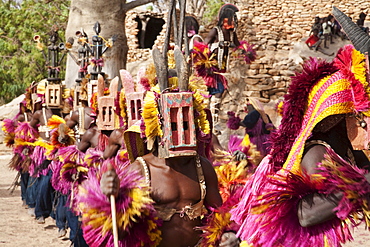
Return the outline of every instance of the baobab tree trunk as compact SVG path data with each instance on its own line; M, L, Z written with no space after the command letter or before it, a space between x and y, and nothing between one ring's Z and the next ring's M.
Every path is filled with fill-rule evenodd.
M83 28L88 36L90 42L93 35L96 35L93 29L94 24L98 21L101 26L101 31L100 36L107 40L114 35L116 36L116 40L113 46L104 53L104 66L101 72L105 72L111 79L119 75L119 69L126 69L126 65L128 50L127 39L125 31L125 21L127 11L133 8L154 1L152 0L138 0L128 3L123 0L71 0L69 18L65 37L75 37L75 33ZM72 58L68 55L66 69L66 75L65 79L67 87L73 87L78 74L79 67ZM77 51L78 46L76 41L72 50Z

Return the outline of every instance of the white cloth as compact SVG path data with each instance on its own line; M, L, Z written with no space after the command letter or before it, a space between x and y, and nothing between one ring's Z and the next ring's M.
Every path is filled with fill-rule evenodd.
M331 22L327 21L329 22L325 22L322 24L323 28L323 34L330 34L331 32Z

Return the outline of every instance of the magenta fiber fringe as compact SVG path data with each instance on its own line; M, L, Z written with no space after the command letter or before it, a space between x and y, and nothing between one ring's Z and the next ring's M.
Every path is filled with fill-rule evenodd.
M240 120L239 116L236 116L235 112L229 111L227 113L228 117L229 117L227 122L227 126L229 129L236 130L240 127L240 123L241 119Z
M304 115L308 97L309 94L314 85L321 79L336 72L337 68L331 63L312 57L304 63L302 72L296 74L292 79L291 85L289 87L288 92L285 96L283 108L283 116L278 131L274 131L271 136L271 154L273 158L271 162L275 172L279 170L282 166L286 159L294 141L300 131Z
M77 199L80 205L84 204L82 215L84 237L89 246L94 247L106 246L108 247L113 246L113 234L111 231L103 232L103 226L95 222L100 219L111 220L111 205L108 197L101 192L100 187L100 178L105 171L106 173L108 163L112 164L116 171L120 179L120 192L116 200L117 220L119 221L120 215L129 213L134 199L130 195L130 191L141 186L142 182L146 179L135 171L128 169L118 169L113 159L109 159L100 167L96 173L90 171L88 178L81 186L84 192L79 192ZM157 226L161 223L154 215L155 211L152 203L142 205L139 213L129 217L129 222L121 222L128 223L127 228L124 228L123 225L118 226L119 234L119 247L155 246L158 242L160 237ZM96 213L91 214L92 211Z

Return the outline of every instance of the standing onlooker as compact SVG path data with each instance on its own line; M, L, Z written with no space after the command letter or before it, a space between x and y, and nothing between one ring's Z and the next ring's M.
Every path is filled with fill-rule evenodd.
M369 32L369 28L364 26L364 23L367 15L363 12L361 14L360 12L359 18L356 22L356 23L363 31L367 33Z
M203 42L203 38L199 35L199 24L197 20L197 19L192 16L185 16L185 23L188 41L189 43L189 50L193 49L194 44L194 40L196 40L198 42Z
M327 43L330 36L330 43L333 43L332 39L331 30L331 22L329 18L331 17L329 15L327 18L326 16L322 25L323 29L324 41L324 48L328 48Z
M334 37L338 36L341 37L340 35L340 31L341 27L338 22L337 19L336 21L334 17L333 19L331 31L332 31L332 36Z
M220 8L218 17L218 21L217 26L211 29L204 41L210 48L212 52L217 59L217 63L218 73L225 73L228 67L229 58L229 54L232 48L240 46L236 31L238 22L236 14L239 10L237 7L231 4L225 4ZM224 92L227 85L227 81L220 80L220 78L216 78L218 79L213 85L208 87L210 94L217 98L221 98L221 97Z

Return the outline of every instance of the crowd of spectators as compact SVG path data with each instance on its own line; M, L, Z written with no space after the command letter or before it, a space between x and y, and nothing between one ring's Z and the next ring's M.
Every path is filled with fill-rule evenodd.
M327 55L335 55L333 54L329 54L325 49L329 49L329 45L335 43L334 40L339 37L342 40L348 39L346 35L343 31L340 25L330 13L328 16L320 18L319 15L315 17L308 37L305 42L311 50L319 51ZM369 33L369 27L365 27L365 20L367 15L363 12L361 12L356 22L358 26L362 28L364 32ZM323 47L321 46L323 43Z

